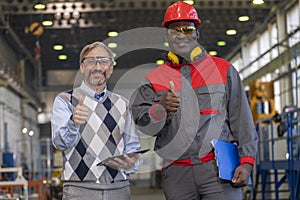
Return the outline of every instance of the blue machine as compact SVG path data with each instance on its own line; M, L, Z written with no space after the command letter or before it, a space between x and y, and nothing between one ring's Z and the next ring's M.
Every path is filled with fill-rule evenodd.
M3 166L1 167L15 167L13 156L13 153L7 152L5 152L2 154L3 158ZM4 174L6 175L4 176L7 176L6 179L11 180L15 180L15 174L13 172L9 172Z
M285 199L294 200L300 200L300 123L300 109L293 107L286 107L281 115L277 115L274 117L259 120L257 124L257 130L259 137L259 145L257 159L254 195L255 200L260 193L262 200L269 199L283 200L282 196L289 196ZM283 152L286 152L286 159L277 155ZM283 187L285 182L289 189ZM286 145L286 149L282 147L284 143Z

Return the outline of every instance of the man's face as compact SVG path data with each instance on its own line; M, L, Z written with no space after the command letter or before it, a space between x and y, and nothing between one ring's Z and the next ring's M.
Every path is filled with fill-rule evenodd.
M189 21L177 21L179 22L174 22L170 23L168 29L170 29L167 34L166 39L172 51L178 55L185 58L188 57L190 52L195 48L198 43L199 33L196 28L194 23ZM192 28L195 28L195 30L191 32L187 31L185 32L187 33L183 33L179 31L174 31L177 30L188 30Z
M97 47L91 50L84 56L83 61L80 66L81 73L83 73L86 84L87 84L92 87L95 86L100 86L106 84L106 82L110 77L113 71L113 61L108 52L102 47Z

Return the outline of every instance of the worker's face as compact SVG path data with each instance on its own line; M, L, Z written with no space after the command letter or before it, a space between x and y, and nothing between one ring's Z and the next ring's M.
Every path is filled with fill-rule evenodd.
M85 82L90 86L100 86L106 84L106 82L110 77L113 71L113 60L108 53L105 48L101 47L96 47L88 52L84 57L82 62L80 66L81 73L83 73Z
M166 39L172 51L178 55L185 58L189 56L189 54L198 44L199 33L197 29L196 28L194 23L189 21L179 21L177 22L173 22L169 24L168 30L167 34Z

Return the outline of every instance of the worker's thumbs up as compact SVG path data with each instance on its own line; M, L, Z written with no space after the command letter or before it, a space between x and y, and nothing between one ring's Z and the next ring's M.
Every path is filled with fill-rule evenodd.
M174 93L175 86L173 81L170 81L169 84L169 91L173 92Z
M163 95L161 99L158 103L164 107L167 113L176 112L179 106L179 103L180 101L178 97L175 93L175 86L173 81L170 81L169 84L169 90Z
M88 109L83 103L83 98L82 96L78 96L78 103L73 114L71 118L76 125L80 125L85 123L87 119L88 115Z

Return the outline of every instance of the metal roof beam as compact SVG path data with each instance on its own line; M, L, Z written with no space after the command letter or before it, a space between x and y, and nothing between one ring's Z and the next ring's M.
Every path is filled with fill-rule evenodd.
M58 12L67 12L77 11L81 13L92 12L114 11L121 10L132 10L136 9L141 10L156 10L163 10L174 1L157 0L153 0L150 2L145 0L143 1L126 1L122 0L106 1L76 1L72 2L50 1L46 5L46 10L34 10L32 0L14 1L12 0L11 4L7 1L1 1L0 5L4 7L5 14L14 14L18 15L25 14L54 14ZM275 4L279 2L278 0L272 0L266 1L265 5L259 6L253 6L250 0L230 0L232 1L225 0L221 0L217 1L213 0L203 0L201 1L195 1L194 5L199 11L200 16L201 14L201 10L212 9L239 9L237 10L245 9L249 10L250 9L269 9Z

